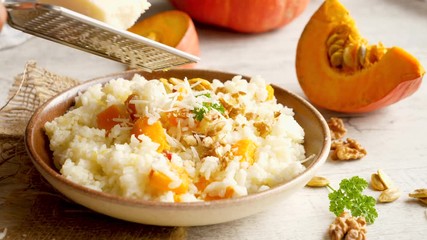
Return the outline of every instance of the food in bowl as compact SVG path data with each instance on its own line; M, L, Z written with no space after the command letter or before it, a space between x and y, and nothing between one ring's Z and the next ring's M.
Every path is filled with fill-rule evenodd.
M224 82L215 80L211 82L198 78L187 79L165 78L148 80L136 74L131 81L120 78L110 81L104 85L98 84L90 87L76 97L74 106L63 115L45 124L45 130L50 142L55 164L65 178L89 188L108 193L129 198L167 202L183 202L206 201L239 197L266 190L292 179L305 170L304 130L295 120L293 110L277 102L272 87L259 77L255 77L247 81L238 76Z

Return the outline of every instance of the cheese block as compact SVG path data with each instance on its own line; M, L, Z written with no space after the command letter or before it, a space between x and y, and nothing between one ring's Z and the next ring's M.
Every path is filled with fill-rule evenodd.
M145 12L151 5L147 0L38 0L39 3L44 3L63 7L104 22L116 28L124 30L129 28L137 21L141 14Z

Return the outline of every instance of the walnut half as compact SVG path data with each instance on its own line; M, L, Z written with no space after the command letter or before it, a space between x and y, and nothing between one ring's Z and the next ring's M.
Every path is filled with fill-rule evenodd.
M331 133L331 137L333 141L334 140L341 139L347 132L342 119L334 117L331 117L329 121L328 120L328 125Z
M329 230L328 232L331 240L366 240L366 220L362 217L356 217L358 218L353 217L347 212L343 212L340 216L336 217L333 223L329 226Z
M357 160L362 158L367 155L367 151L355 140L347 137L346 141L344 141L338 140L333 142L331 146L331 150L335 150L334 151L330 157L334 160Z

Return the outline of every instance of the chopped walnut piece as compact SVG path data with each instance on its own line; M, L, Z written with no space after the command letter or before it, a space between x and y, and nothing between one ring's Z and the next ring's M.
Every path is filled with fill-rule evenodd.
M227 101L223 98L220 98L218 99L221 104L222 104L225 109L225 110L229 111L229 108L230 110L233 106L232 104Z
M330 157L334 160L357 160L362 158L367 155L367 151L355 140L347 137L346 141L342 141L338 140L333 142L331 145L331 150L335 150L334 151Z
M197 139L191 134L187 135L182 136L182 140L189 146L196 146L197 144Z
M215 94L222 93L227 93L227 89L224 87L219 87L215 90Z
M239 98L240 94L240 92L236 92L238 93L233 93L232 92L231 97L238 99L236 98Z
M244 112L244 108L240 107L236 108L232 107L234 108L231 108L228 112L229 117L233 119L235 119L239 114L243 114Z
M336 217L333 223L329 226L329 230L328 232L331 240L342 240L340 239L349 240L366 240L366 220L362 217L356 217L358 218L352 217L348 212L343 212L340 216Z
M342 119L334 117L331 117L329 121L328 120L328 125L330 129L331 135L332 140L341 139L347 132Z
M229 117L234 119L237 115L242 114L244 114L245 110L244 112L245 107L243 106L238 105L238 106L233 105L233 103L231 102L229 102L223 98L219 98L219 101L222 105L226 111Z
M248 119L246 120L255 120L258 116L258 114L252 112L248 112L244 114L246 115L244 116Z
M260 136L262 137L266 137L270 132L271 131L271 127L267 124L264 122L256 122L254 123L253 124L253 125L257 130L258 131Z
M208 148L212 147L212 146L214 142L215 141L211 138L213 137L208 137L210 136L203 138L202 143L203 146Z

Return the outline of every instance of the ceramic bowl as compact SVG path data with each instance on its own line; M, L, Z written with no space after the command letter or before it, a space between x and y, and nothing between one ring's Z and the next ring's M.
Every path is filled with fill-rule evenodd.
M284 89L274 86L276 98L283 104L294 109L296 119L306 132L304 145L308 156L314 153L315 157L306 163L307 169L292 180L262 192L234 199L228 199L205 202L183 203L169 203L131 199L117 196L89 189L65 179L54 166L52 154L49 148L49 141L44 132L43 126L46 122L64 114L74 103L75 96L93 84L104 83L112 79L119 78L131 79L135 73L141 74L148 79L163 77L167 78L172 77L187 78L200 77L209 80L213 79L228 80L237 74L205 70L185 69L151 73L131 71L115 74L85 82L62 93L51 99L38 108L30 120L25 132L25 142L27 150L36 168L49 183L60 192L73 201L97 212L117 218L138 223L166 226L190 226L216 224L243 218L275 206L300 189L311 179L319 168L325 161L328 155L331 141L328 127L326 122L320 113L304 99Z

